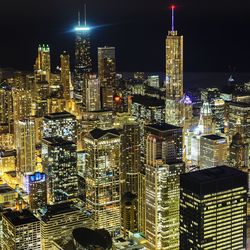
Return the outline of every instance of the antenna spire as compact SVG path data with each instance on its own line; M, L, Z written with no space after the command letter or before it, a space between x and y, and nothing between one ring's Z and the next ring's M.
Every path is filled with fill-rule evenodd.
M78 9L78 26L80 26L81 25L80 20L80 11Z
M87 25L87 11L86 4L84 4L84 20L85 28Z
M171 6L172 14L172 31L174 31L174 27L175 15L175 5L173 5Z

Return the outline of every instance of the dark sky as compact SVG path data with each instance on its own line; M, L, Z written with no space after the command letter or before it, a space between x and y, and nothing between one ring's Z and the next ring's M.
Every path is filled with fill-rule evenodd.
M250 72L250 0L176 0L177 9L176 18L176 26L180 34L184 34L184 64L186 72L196 72L211 71L224 72L229 70L229 65L238 72ZM164 61L165 53L165 38L170 25L170 13L168 6L174 2L167 0L85 0L88 8L88 19L90 24L97 27L92 31L92 53L95 61L98 46L115 46L117 50L117 67L119 71L164 71L165 65ZM84 1L72 0L0 0L0 67L14 67L18 69L32 69L36 54L38 43L48 43L52 51L52 60L53 66L58 65L60 51L66 50L70 52L73 60L74 44L74 34L71 30L77 21L77 9L83 9Z

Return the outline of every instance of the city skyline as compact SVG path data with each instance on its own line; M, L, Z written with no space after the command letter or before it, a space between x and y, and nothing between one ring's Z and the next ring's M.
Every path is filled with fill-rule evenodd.
M135 3L127 0L126 4L121 1L116 1L112 4L100 3L96 1L85 1L88 8L88 22L94 27L91 36L93 62L97 57L97 47L108 46L115 46L117 50L117 71L131 71L164 72L164 38L170 26L170 15L167 7L174 1L149 1L145 3L140 0ZM248 3L233 4L232 1L207 1L200 3L196 0L192 0L187 3L180 0L175 1L177 8L176 25L179 33L185 36L184 57L184 68L186 72L228 72L232 71L243 72L248 72L247 59L250 55L248 48L250 38L245 31L249 25L246 9L250 7ZM73 27L77 24L77 11L82 9L82 17L84 10L84 1L53 1L53 3L46 1L27 1L21 4L13 0L3 2L0 12L0 26L4 39L0 40L1 67L12 67L22 70L32 70L33 60L38 43L48 43L51 48L52 58L56 58L62 51L67 50L72 57L74 49L72 45L74 41ZM59 64L59 60L52 60L53 70ZM244 53L237 52L239 47ZM238 35L244 37L244 39L238 39ZM98 67L95 62L94 69ZM127 39L123 39L125 33Z

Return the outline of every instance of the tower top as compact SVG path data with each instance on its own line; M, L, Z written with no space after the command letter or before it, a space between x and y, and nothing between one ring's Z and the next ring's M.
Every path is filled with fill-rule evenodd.
M84 6L84 25L81 25L81 18L80 11L78 11L78 24L75 28L75 31L89 31L90 29L91 28L87 26L87 8L85 3Z
M172 19L171 28L172 26L171 31L174 31L174 27L175 15L175 10L176 6L175 5L171 5Z

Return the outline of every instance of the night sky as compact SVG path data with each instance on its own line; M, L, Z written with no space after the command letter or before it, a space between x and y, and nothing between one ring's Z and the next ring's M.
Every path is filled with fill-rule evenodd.
M179 0L174 2L177 6L176 26L180 34L184 34L184 66L186 72L228 72L230 66L238 72L250 72L250 0ZM96 61L97 46L115 46L117 50L117 71L146 71L157 72L164 71L165 65L165 39L167 32L170 28L170 12L168 7L173 1L153 0L86 0L88 11L88 21L94 28L91 37L93 57ZM70 51L73 62L74 46L74 34L71 30L77 22L77 9L84 10L84 1L69 0L0 0L0 67L13 67L24 70L32 70L36 55L38 43L48 43L52 51L52 63L54 68L59 62L59 55L64 50Z

